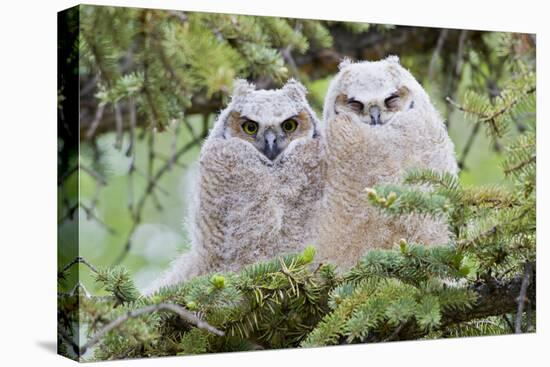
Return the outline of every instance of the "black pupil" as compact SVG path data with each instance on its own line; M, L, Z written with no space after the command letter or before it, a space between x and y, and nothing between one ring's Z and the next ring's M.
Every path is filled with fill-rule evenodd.
M293 122L290 120L285 122L285 126L284 126L286 130L292 130L294 126Z
M252 133L256 131L256 126L255 124L251 122L247 122L246 127L246 128L249 132L253 132Z

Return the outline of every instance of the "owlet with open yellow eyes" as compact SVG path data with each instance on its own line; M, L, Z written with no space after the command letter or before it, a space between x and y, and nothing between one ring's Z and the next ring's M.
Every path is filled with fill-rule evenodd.
M319 250L319 260L335 263L345 270L355 264L371 248L391 248L400 238L429 245L448 243L449 234L446 224L435 219L415 214L398 217L390 217L369 205L364 190L380 184L398 184L409 169L417 168L457 174L457 165L453 146L442 119L432 104L426 92L410 73L400 65L397 57L391 56L383 60L372 62L367 61L354 63L346 60L340 66L340 70L331 83L325 100L323 124L323 133L326 140L326 171L327 181L320 214L317 243Z
M237 80L231 101L219 116L201 150L199 172L195 196L187 223L191 241L191 249L180 257L163 277L157 281L150 291L186 280L194 276L210 272L238 270L245 265L301 250L311 241L313 219L318 207L323 188L323 149L320 132L320 124L306 99L306 90L298 81L290 80L279 90L256 90L255 86L243 80Z

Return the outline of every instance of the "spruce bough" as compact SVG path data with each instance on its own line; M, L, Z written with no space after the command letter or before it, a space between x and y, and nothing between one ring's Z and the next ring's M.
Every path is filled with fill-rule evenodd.
M494 99L473 91L464 94L461 105L448 98L449 103L484 129L487 135L505 146L502 170L507 182L499 186L475 187L463 186L452 176L429 171L411 171L402 184L370 188L365 194L371 204L393 217L413 212L444 218L454 236L449 243L429 248L403 239L390 250L374 250L368 253L348 272L341 274L330 264L316 264L312 246L300 253L249 266L239 273L209 274L146 297L140 295L129 273L122 267L96 268L80 257L70 262L57 275L62 284L76 267L84 264L107 295L90 295L80 282L70 292L58 294L58 346L62 354L85 361L295 347L308 347L340 344L530 332L535 331L536 287L536 124L534 116L536 100L534 60L520 55L508 64L512 76ZM181 106L187 106L192 114L199 89L207 100L217 97L235 76L248 69L251 77L266 73L275 81L286 76L282 54L276 51L282 44L303 52L311 42L329 46L332 40L321 22L304 22L303 33L293 33L285 21L267 18L260 21L281 39L266 39L256 26L243 17L236 32L229 16L216 16L223 39L239 39L235 44L219 42L207 31L211 26L209 16L197 14L183 19L172 14L135 10L118 10L118 14L127 26L122 31L113 32L107 16L83 17L79 47L83 73L96 72L100 77L94 93L102 106L108 105L116 110L123 101L135 102L152 126L162 130L170 119L181 118ZM119 69L120 50L130 49L134 35L139 35L139 68L122 73ZM512 39L501 41L501 56L511 56ZM208 59L226 72L213 75L203 59ZM118 36L116 42L93 30L98 27ZM189 48L178 54L163 54L181 44ZM171 22L164 29L153 26L167 16ZM515 136L509 132L519 120L523 130ZM165 89L179 91L168 95L161 92ZM414 189L427 186L431 190Z
M506 186L465 187L453 176L426 170L410 171L402 185L380 186L366 190L365 195L370 203L392 217L413 212L445 219L453 235L449 243L429 248L403 239L390 250L371 250L348 272L340 275L332 264L315 264L315 249L309 246L303 252L248 266L239 273L209 274L145 297L140 295L127 272L121 267L98 269L79 257L58 272L61 283L76 264L86 265L109 296L92 296L79 284L68 294L59 294L59 350L68 357L97 360L297 347L309 347L353 343L531 332L535 330L536 240L536 175L535 120L525 119L526 129L522 134L509 138L502 167L506 177ZM498 139L519 114L535 110L534 74L525 72L517 75L499 99L489 107L481 108L482 102L471 94L466 95L460 109L485 125L489 136Z

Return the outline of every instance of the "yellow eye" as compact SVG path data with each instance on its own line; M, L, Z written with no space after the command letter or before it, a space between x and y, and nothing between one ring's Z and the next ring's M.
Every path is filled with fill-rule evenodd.
M284 131L289 133L294 131L297 129L298 125L297 121L293 119L288 119L283 122L281 126Z
M249 135L253 135L257 133L258 129L258 125L256 122L249 120L247 120L241 125L244 132Z

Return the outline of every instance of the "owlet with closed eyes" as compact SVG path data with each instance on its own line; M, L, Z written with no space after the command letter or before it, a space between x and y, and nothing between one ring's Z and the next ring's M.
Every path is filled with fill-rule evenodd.
M365 61L353 63L346 59L340 66L340 70L331 83L325 100L323 124L323 131L326 141L326 168L327 182L320 213L318 242L320 261L334 262L344 269L352 267L367 250L374 248L390 248L401 238L430 245L446 243L450 237L445 223L416 214L408 215L397 218L389 217L368 204L364 190L379 184L398 184L408 169L421 168L456 174L458 170L453 146L442 119L432 104L426 92L409 71L401 66L396 56L391 56L383 60L372 62Z
M232 99L228 105L220 114L201 149L198 178L195 195L196 200L191 206L187 225L191 240L191 249L176 260L172 267L149 291L180 282L204 273L224 271L237 271L245 265L302 250L311 241L313 217L317 212L323 188L323 149L319 122L306 99L306 90L297 80L290 80L279 90L256 90L254 85L239 79L235 84Z

